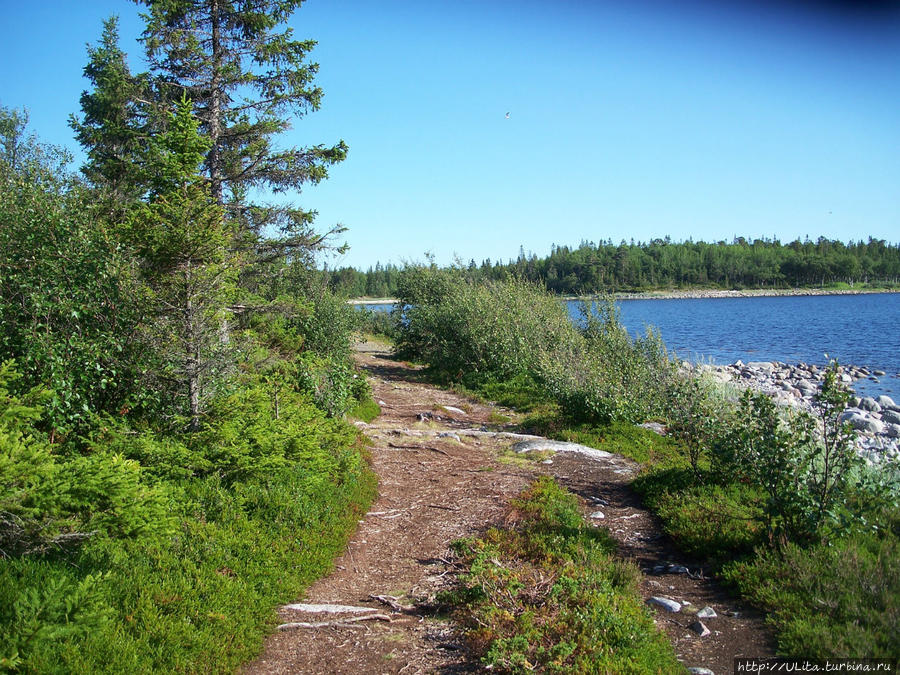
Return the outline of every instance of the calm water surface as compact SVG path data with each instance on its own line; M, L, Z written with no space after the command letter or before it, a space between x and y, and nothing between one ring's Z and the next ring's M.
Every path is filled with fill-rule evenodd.
M827 362L826 353L840 362L886 371L880 382L860 381L853 385L858 392L870 394L885 393L900 402L900 380L896 376L900 371L900 293L860 295L642 300L618 301L621 321L632 334L642 334L649 324L658 328L667 347L683 358L725 364L737 361L781 361L791 363L805 362L823 365ZM569 303L570 314L578 316L577 303Z
M887 394L900 403L900 293L832 296L819 296L630 300L618 301L622 324L633 334L643 334L648 325L658 328L667 347L682 358L724 364L736 361L781 361L789 363L803 362L824 365L827 361L825 353L841 362L886 371L880 382L860 381L853 385L857 391L868 395ZM573 319L578 317L577 303L571 301L568 306ZM378 310L391 309L388 304L368 307Z

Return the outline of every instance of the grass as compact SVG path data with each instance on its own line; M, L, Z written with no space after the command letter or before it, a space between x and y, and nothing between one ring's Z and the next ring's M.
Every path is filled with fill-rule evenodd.
M381 414L381 407L370 397L367 398L357 403L348 413L348 417L360 420L366 423L370 423Z
M683 671L669 642L656 628L636 589L640 573L634 565L615 559L615 544L606 532L587 524L580 515L578 499L543 476L512 502L508 529L491 528L480 538L457 541L454 546L467 571L461 576L459 589L444 597L454 608L454 613L466 628L466 639L487 668L506 673L545 672L573 673L651 673Z

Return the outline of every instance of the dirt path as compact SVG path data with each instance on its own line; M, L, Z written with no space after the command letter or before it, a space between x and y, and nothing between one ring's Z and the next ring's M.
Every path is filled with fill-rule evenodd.
M566 453L557 454L549 464L501 462L501 456L518 439L507 433L483 433L482 429L504 432L498 422L507 411L476 403L419 381L416 370L390 359L385 349L371 343L358 346L357 361L369 375L374 397L382 406L382 415L364 430L372 440L373 468L379 476L379 496L330 576L311 586L300 608L282 608L282 622L301 624L272 634L261 657L245 667L244 673L473 673L484 669L469 658L451 624L426 609L437 591L449 587L453 582L448 546L456 538L473 535L501 519L508 500L524 488L537 472L549 473L586 499L589 513L603 512L603 519L594 518L620 541L622 553L646 571L642 589L647 597L659 595L715 609L718 618L704 620L712 634L701 638L686 627L696 619L688 614L659 611L656 622L669 634L686 666L705 666L718 675L731 672L734 656L770 656L771 646L758 616L738 605L689 564L678 559L652 517L641 508L627 485L637 467L619 456L601 462ZM685 564L692 574L653 574L653 569L669 563Z

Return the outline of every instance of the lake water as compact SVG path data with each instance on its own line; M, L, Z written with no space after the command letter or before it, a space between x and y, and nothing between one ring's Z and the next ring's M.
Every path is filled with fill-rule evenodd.
M887 394L900 403L900 297L900 293L883 294L726 298L617 300L621 321L631 334L643 334L648 324L658 328L667 347L682 358L724 364L736 361L781 361L789 363L803 362L824 365L827 361L825 354L841 362L885 371L887 375L874 382L862 380L853 384L858 393L869 395ZM575 319L578 315L577 302L568 302L569 312ZM382 305L369 308L389 309Z

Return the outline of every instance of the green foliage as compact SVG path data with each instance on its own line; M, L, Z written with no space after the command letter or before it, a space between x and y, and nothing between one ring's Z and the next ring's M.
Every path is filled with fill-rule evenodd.
M18 379L11 362L0 364L0 556L13 557L71 550L91 538L156 538L166 535L171 524L167 515L168 503L164 491L146 485L139 464L107 451L71 456L60 455L32 425L42 411L9 393L8 383ZM31 398L43 399L33 392Z
M479 266L474 259L459 271L472 283L495 282L514 275L540 285L555 294L585 296L601 293L701 288L740 289L762 289L808 287L855 291L876 288L897 288L900 281L900 244L872 238L847 242L825 238L798 240L783 244L779 240L758 239L749 241L737 236L732 242L672 241L667 237L648 242L622 241L581 242L578 247L554 246L550 255L542 258L521 252L517 259L508 262L483 260ZM400 272L396 267L379 263L365 271L348 268L335 269L331 275L331 285L352 297L396 297Z
M488 373L498 378L512 377L518 374L536 372L542 356L579 339L561 304L533 285L513 279L502 283L479 285L470 284L457 275L432 268L413 267L403 270L398 304L405 309L399 319L400 334L396 349L401 357L426 359L431 368L442 377L458 381L467 373Z
M577 498L558 487L551 479L541 478L512 503L514 528L505 530L491 528L480 539L459 541L454 545L468 571L460 578L460 587L448 597L467 629L466 638L488 667L506 673L543 672L589 673L604 672L629 673L676 672L681 668L668 641L655 627L636 590L639 573L633 565L614 559L615 542L603 531L586 524L580 515Z
M714 460L718 474L759 488L764 496L762 507L771 540L803 542L833 535L839 536L866 519L866 492L880 504L879 486L867 480L863 459L856 453L852 432L839 420L849 396L837 378L837 363L831 363L817 398L817 417L804 414L784 415L767 395L747 391L742 395L734 418L713 441ZM860 498L855 509L848 509L849 501L854 495Z
M57 152L27 137L5 110L0 110L0 118L9 134L3 139L8 155L0 160L0 359L15 358L22 376L20 393L38 385L53 390L45 409L46 424L59 433L85 429L92 414L102 412L116 414L126 410L153 410L158 404L158 394L141 386L141 373L150 361L146 346L135 334L142 317L140 298L127 250L113 238L83 189L71 184L56 162Z
M417 267L406 269L401 277L399 306L404 308L397 318L397 350L401 357L425 360L439 379L458 381L488 397L500 399L508 392L507 403L527 392L522 404L533 405L543 400L555 400L573 422L607 423L615 420L642 421L665 410L666 386L675 372L659 336L651 332L644 338L632 339L621 325L612 302L585 307L585 326L580 333L571 323L561 303L532 284L517 279L474 285L453 272Z
M779 653L787 657L850 658L900 658L900 649L895 638L900 630L900 533L896 514L881 514L888 526L880 533L859 533L839 541L806 547L788 543L781 551L760 550L754 559L727 566L723 574L746 596L769 612L769 620L778 632Z
M180 439L103 426L87 442L98 457L97 478L73 468L87 458L76 457L55 474L70 473L78 483L62 501L92 506L75 520L109 535L91 537L65 559L50 555L0 559L0 603L14 611L0 614L0 655L5 665L36 672L215 672L232 670L255 654L272 623L274 607L296 597L312 580L325 573L374 496L374 480L350 425L327 418L304 396L286 388L276 420L269 392L262 384L250 385L214 402L205 429ZM106 474L137 466L136 459L148 466L140 473L156 480L155 494L168 496L150 524L166 524L165 532L134 531L139 522L126 516L142 513L140 495L131 494L126 505L116 495L122 492ZM103 477L106 494L100 495L90 484ZM112 462L112 451L134 459Z

